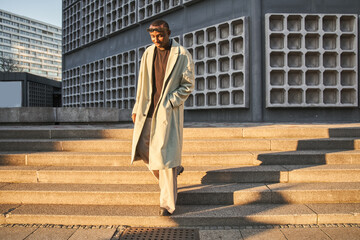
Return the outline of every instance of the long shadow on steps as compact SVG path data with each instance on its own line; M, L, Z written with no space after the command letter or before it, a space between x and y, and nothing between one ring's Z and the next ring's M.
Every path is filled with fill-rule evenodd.
M214 225L252 225L275 224L313 224L317 223L317 214L309 207L305 204L323 201L311 196L292 194L291 189L295 194L296 188L302 183L287 184L289 179L285 180L281 171L272 171L270 176L265 176L261 171L255 172L256 165L251 167L244 167L221 169L227 171L226 175L222 170L209 171L202 179L202 184L180 188L178 214L187 216L203 214L203 218L210 217L215 217ZM359 148L355 140L360 138L360 128L355 128L329 128L329 138L299 140L295 151L278 151L273 153L261 154L257 155L257 160L260 161L260 166L268 166L277 165L284 167L285 171L289 171L309 168L315 166L330 164L353 164L352 159L331 157L328 156L334 153L339 153L357 149ZM193 201L194 203L199 205L199 211L195 213L188 212L186 206L181 206L181 202L189 202L193 192L199 191L204 193L200 198ZM262 191L256 191L256 194L251 197L239 194L239 192L246 190L250 192L262 186L267 187ZM194 224L200 224L199 219L195 220L181 217L172 219L180 225L187 221L194 221ZM276 215L294 211L293 215L276 219ZM231 183L240 183L244 183L229 190ZM215 195L211 194L216 187L220 191ZM305 205L297 205L291 203L301 202L303 201ZM304 183L312 181L304 179ZM243 172L247 176L240 176ZM285 206L276 204L289 204ZM268 217L263 217L268 213ZM271 218L273 213L275 218ZM222 194L220 190L224 190ZM310 218L312 222L308 222ZM250 172L254 173L252 176ZM283 193L287 191L285 195Z
M305 220L299 216L295 215L299 213L296 208L279 206L275 204L267 204L273 202L276 198L276 203L280 202L287 203L289 199L280 194L281 190L291 190L294 185L292 187L285 184L276 188L276 191L262 191L253 197L244 198L238 193L245 190L251 191L262 184L266 188L265 184L283 182L281 171L273 171L270 177L262 175L261 171L252 175L248 173L244 180L244 170L250 170L247 172L252 172L256 166L245 168L244 167L232 168L228 168L228 173L221 178L217 175L220 171L209 171L203 179L202 184L194 187L203 188L204 193L202 198L196 200L199 205L196 211L192 208L188 206L179 206L177 214L171 219L179 225L202 225L202 219L207 217L213 220L206 224L221 225L244 225L273 223L277 220L271 218L272 214L276 215L281 215L281 213L294 211L294 216L292 222L300 223ZM328 153L338 153L347 150L359 149L355 144L355 139L360 137L360 128L340 128L329 130L329 137L334 139L341 138L346 138L346 141L340 141L331 143L317 139L300 140L295 151L287 151L276 153L261 154L257 156L257 160L261 162L260 166L275 165L279 165L283 166L296 165L296 169L305 169L310 165L321 165L338 163L336 161L329 159ZM208 183L217 183L217 188L221 189L230 188L231 182L249 183L249 185L236 186L228 191L223 196L221 193L214 197L211 193L213 186L205 185ZM317 141L321 143L319 149L323 152L313 155L311 151ZM304 214L315 214L312 210L305 206L300 206ZM179 189L184 192L179 194L179 199L181 203L181 197L193 190L189 189ZM305 151L310 152L305 159L300 153ZM214 207L213 203L217 203L222 200L224 202ZM49 151L54 151L56 146L49 147ZM347 163L353 163L348 159L342 159ZM256 217L261 215L267 215L267 218Z

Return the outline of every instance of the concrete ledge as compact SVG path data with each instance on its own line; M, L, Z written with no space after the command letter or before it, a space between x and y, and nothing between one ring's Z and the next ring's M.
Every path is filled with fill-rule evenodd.
M19 122L22 123L42 122L56 122L56 119L55 108L46 108L48 107L40 108L29 108L25 107L19 109Z
M0 108L0 123L6 124L39 123L53 124L68 123L104 123L127 122L131 122L131 109L101 108L58 108L36 107L24 107L22 108Z
M0 123L7 122L11 119L12 121L17 122L19 121L19 108L0 108Z

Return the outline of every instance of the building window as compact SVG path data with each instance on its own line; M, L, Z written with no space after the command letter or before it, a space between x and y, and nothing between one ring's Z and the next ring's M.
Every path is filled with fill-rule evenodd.
M41 68L42 66L43 65L37 64L31 64L32 67Z

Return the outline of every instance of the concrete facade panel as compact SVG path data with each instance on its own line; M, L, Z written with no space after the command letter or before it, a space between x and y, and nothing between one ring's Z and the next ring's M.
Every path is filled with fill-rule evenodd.
M261 0L233 0L161 1L143 2L135 1L136 11L128 10L127 16L146 9L155 11L140 19L138 15L135 22L121 29L117 27L109 34L105 31L104 36L84 44L64 54L64 72L123 53L136 50L138 60L144 47L151 43L146 29L154 19L163 18L170 24L173 36L179 37L181 44L186 45L185 41L187 34L197 35L199 31L205 31L212 26L218 27L221 23L230 23L236 19L246 19L248 32L244 39L244 45L248 40L248 45L244 49L244 64L248 64L248 85L241 94L216 72L216 87L214 92L193 92L193 99L198 94L199 101L204 100L204 107L195 105L190 109L188 104L185 113L185 121L259 122L281 122L298 121L302 122L351 121L359 119L360 113L358 106L358 27L357 22L360 3L356 1L346 0L344 4L334 0L296 1L275 0L271 1ZM231 75L231 61L239 62L234 59L230 48L226 48L226 40L231 45L232 38L227 38L224 42L218 41L216 47L217 55L213 60L203 62L204 73L216 66L216 70L223 69L225 75ZM193 56L198 65L198 69L202 70L201 59L195 59L212 50L207 42L193 47ZM104 15L114 17L115 6L123 11L117 1L103 0L105 8ZM271 22L276 29L277 16L282 19L285 27L284 31L267 30L268 15L276 17ZM197 84L200 89L207 87L206 77L212 88L214 80L210 78L211 72L205 76L203 83L198 76ZM83 6L86 1L72 1L64 7L64 12L79 3ZM229 107L221 103L231 103L231 99L241 104ZM327 26L325 30L319 25L316 31L316 21ZM331 20L335 17L335 30L331 28ZM106 16L103 24L109 27ZM121 109L120 105L107 104ZM140 62L135 62L137 70ZM104 97L103 106L107 105ZM116 98L121 102L125 99ZM227 72L227 62L230 66ZM134 1L126 1L130 4ZM226 91L221 90L225 86Z

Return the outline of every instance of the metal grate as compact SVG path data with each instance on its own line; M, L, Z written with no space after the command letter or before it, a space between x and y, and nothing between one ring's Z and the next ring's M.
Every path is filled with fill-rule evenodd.
M199 240L199 234L198 229L192 229L170 228L126 228L120 237L121 240Z

